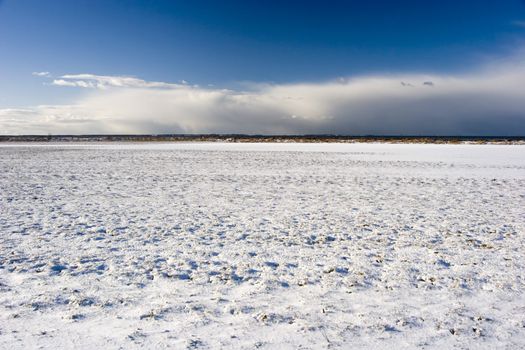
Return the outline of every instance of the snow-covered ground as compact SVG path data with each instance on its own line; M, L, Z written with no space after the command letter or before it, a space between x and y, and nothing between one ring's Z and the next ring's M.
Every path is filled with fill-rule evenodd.
M309 144L224 144L218 143L158 144L5 144L0 146L0 349L44 348L109 349L124 348L218 348L273 349L364 348L383 349L412 348L525 349L525 146L479 145Z

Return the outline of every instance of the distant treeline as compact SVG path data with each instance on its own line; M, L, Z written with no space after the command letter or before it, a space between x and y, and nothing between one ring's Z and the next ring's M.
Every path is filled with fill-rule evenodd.
M342 143L365 142L410 143L451 143L502 144L525 144L525 136L516 137L482 136L389 136L371 135L353 136L331 135L254 135L232 134L163 134L159 135L50 135L46 136L42 135L0 135L0 142L271 142L284 143L288 142L319 143L337 142Z

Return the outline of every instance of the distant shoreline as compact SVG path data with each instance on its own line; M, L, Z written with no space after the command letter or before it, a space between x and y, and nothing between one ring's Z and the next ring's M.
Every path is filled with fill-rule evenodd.
M222 142L243 143L254 142L269 143L286 143L290 142L303 143L405 143L454 144L525 144L525 136L409 136L387 136L373 135L353 136L331 135L254 135L232 134L165 134L159 135L145 134L143 135L27 135L0 135L0 142L51 142L55 143L80 142Z

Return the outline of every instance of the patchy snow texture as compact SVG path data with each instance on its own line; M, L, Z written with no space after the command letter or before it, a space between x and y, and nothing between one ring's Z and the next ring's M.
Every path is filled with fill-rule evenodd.
M18 349L35 348L176 348L316 349L321 348L436 348L517 349L525 346L525 147L521 146L348 144L112 144L0 145L0 348Z

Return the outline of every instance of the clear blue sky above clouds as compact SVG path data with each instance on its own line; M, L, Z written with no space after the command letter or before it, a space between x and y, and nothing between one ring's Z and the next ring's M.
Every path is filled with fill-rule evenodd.
M52 81L64 75L89 74L96 76L136 77L145 81L198 84L200 89L227 88L240 93L258 84L283 85L326 82L340 78L422 74L443 76L468 74L482 65L520 56L525 30L525 2L519 0L483 1L422 1L410 0L388 1L246 1L88 0L0 0L0 109L26 109L41 105L75 105L89 93L80 86L55 86ZM175 126L165 132L195 130L175 121ZM33 76L32 72L50 72L51 78Z

